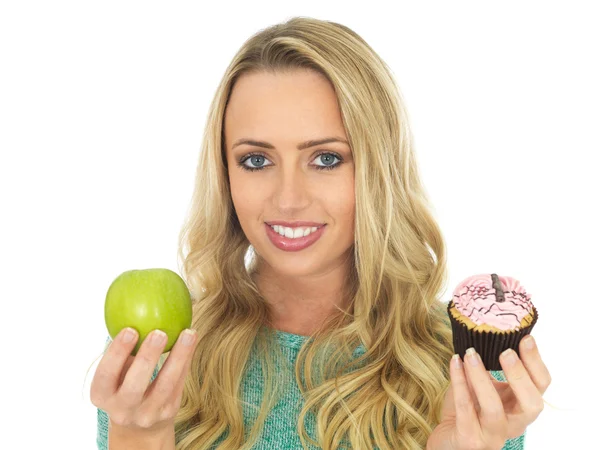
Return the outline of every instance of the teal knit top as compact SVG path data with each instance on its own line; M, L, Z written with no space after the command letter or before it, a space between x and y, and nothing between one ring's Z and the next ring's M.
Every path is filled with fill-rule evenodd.
M289 370L282 370L281 375L285 380L286 389L278 402L267 417L262 435L252 450L302 450L302 445L296 427L297 420L303 404L302 396L295 379L295 375L292 370L300 348L308 337L275 330L278 342L284 355L290 363ZM260 364L255 354L251 352L251 360L243 381L244 402L243 406L244 422L249 430L260 405L263 389L263 379ZM97 409L97 446L99 450L108 450L108 416L103 410ZM525 433L517 438L507 440L502 450L524 450ZM316 424L313 414L307 413L305 422L306 432L316 441ZM489 371L495 378L501 381L507 381L502 371ZM354 358L367 351L361 344L353 353ZM210 449L217 449L219 444L227 435L223 435ZM152 377L152 381L157 376L159 369L157 364ZM309 443L309 448L319 450ZM343 441L349 447L349 441ZM107 343L111 342L109 336Z

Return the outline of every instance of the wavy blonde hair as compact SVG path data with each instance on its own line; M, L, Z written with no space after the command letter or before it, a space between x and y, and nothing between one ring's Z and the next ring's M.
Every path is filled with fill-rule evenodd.
M453 347L446 311L436 296L446 278L446 250L440 230L434 218L418 173L407 113L389 68L360 36L343 24L297 16L256 33L245 42L227 68L209 109L190 208L180 235L178 255L184 266L180 270L192 294L195 327L199 339L175 423L177 450L208 449L226 434L218 449L250 449L259 437L269 410L276 404L278 391L277 364L271 352L275 347L274 330L263 326L271 316L267 304L252 279L258 261L239 223L231 198L223 133L224 114L234 82L243 74L257 71L282 72L311 69L327 77L335 90L355 163L355 237L351 270L346 281L351 305L330 318L302 345L294 369L297 382L305 401L296 427L305 450L308 442L326 449L335 449L348 440L353 448L422 449L434 427L439 423L441 406L450 381L448 369ZM254 343L258 349L266 385L258 417L246 438L241 396L241 384ZM316 415L317 442L303 428L308 413ZM359 359L352 359L352 352L361 343L367 351ZM246 267L247 252L254 255Z

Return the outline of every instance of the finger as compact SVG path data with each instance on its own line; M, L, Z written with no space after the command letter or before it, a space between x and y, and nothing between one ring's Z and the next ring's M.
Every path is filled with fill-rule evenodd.
M180 378L177 384L174 389L175 397L171 401L171 407L176 411L180 409L183 392L183 388L190 371L190 367L192 363L193 354L187 360Z
M479 414L481 407L477 398L477 396L473 387L471 379L467 376L466 378L468 387L469 388L469 392L475 408L475 411Z
M128 357L131 353L136 344L138 337L136 330L127 328L123 328L117 335L106 350L97 368L91 387L90 397L93 403L98 406L98 403L104 404L108 398L115 394L120 384L120 377ZM129 335L127 331L132 331L134 335ZM127 336L132 339L127 341Z
M503 404L478 353L472 347L467 350L465 365L466 376L470 379L481 409L479 415L481 427L485 436L495 439L505 437L508 424Z
M500 355L500 362L503 368L507 380L525 415L526 420L528 424L532 422L536 419L543 409L544 403L540 392L532 380L527 370L514 350L508 349Z
M458 355L454 355L450 362L451 367L450 371L456 415L456 427L459 436L480 436L482 433L478 415L475 409L474 403L470 393L464 368L464 364Z
M165 363L159 372L156 378L148 390L145 397L148 399L148 403L154 406L161 406L173 402L174 395L177 396L177 389L183 386L195 347L196 339L196 335L195 330L186 330L180 333L180 334ZM186 337L191 337L190 341L185 340Z
M121 386L126 375L135 359L135 356L131 355L129 355L126 360L121 373L119 380L118 386Z
M548 368L543 362L533 336L528 335L520 342L519 349L521 360L528 372L533 382L536 386L539 392L543 395L551 383L551 377Z
M131 406L139 404L142 400L150 381L154 370L162 353L167 341L167 337L165 333L160 330L153 330L144 340L134 360L126 374L122 384L117 393L117 394L125 404Z

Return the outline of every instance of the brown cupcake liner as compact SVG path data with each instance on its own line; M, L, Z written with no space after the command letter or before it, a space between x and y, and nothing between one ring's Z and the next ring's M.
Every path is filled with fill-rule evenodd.
M526 327L507 333L498 333L482 331L476 331L468 328L466 324L460 322L450 313L450 309L454 306L453 301L449 301L447 309L451 324L453 337L454 352L459 354L463 360L467 349L473 347L479 354L487 371L498 371L503 370L499 360L500 353L511 347L520 357L519 344L522 338L529 334L536 323L538 319L538 310L533 306L533 321Z

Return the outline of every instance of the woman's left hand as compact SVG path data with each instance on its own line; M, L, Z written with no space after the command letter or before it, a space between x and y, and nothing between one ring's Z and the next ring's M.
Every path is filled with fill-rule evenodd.
M508 439L515 438L523 434L527 426L535 420L544 408L542 396L551 382L551 376L539 353L532 335L520 341L519 350L521 358L513 351L501 355L500 360L507 382L496 381L486 370L478 354L471 356L465 354L465 361L460 368L455 367L453 360L450 364L451 384L446 394L441 414L441 421L429 437L427 444L427 450L444 450L481 449L500 450ZM531 338L532 349L525 346Z

